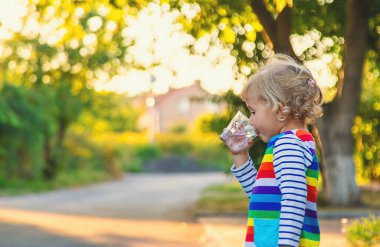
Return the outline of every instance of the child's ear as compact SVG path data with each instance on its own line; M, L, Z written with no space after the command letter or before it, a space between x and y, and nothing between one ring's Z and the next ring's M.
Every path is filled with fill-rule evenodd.
M284 106L281 104L280 104L278 109L276 113L276 117L278 121L282 122L286 120L286 115L284 111Z

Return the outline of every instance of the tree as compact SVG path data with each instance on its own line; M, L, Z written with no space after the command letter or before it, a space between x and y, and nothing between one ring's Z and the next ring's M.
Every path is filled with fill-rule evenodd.
M357 203L359 199L359 192L355 179L355 169L353 157L354 146L351 129L354 124L354 119L357 114L361 89L363 66L369 43L369 18L375 19L379 9L379 4L374 2L357 0L337 1L291 1L279 0L273 1L251 0L248 8L245 1L221 1L199 2L201 9L195 19L197 21L189 29L198 34L218 30L220 39L230 46L233 54L237 56L237 63L241 72L246 64L253 72L261 59L268 56L266 48L258 47L260 42L264 42L267 48L272 49L276 52L284 52L297 57L302 61L307 61L319 56L314 46L300 54L295 52L290 40L292 34L303 34L313 29L317 29L323 37L332 37L334 44L328 47L323 51L334 53L343 61L343 68L335 68L338 79L334 100L325 104L325 116L318 124L325 153L322 157L324 184L324 194L327 200L333 204L340 204L345 205ZM245 28L247 23L253 26L254 40L257 48L249 53L244 49L243 42L249 39L252 29ZM378 44L378 36L374 35L372 43ZM230 38L225 34L228 30L234 30L229 33ZM344 39L344 47L340 46Z
M5 83L1 89L0 110L0 162L2 166L0 173L0 180L20 178L25 180L30 179L38 179L42 177L42 165L44 162L44 153L40 152L44 149L46 135L52 135L57 129L57 125L54 119L56 117L57 109L55 105L53 92L45 86L35 89L30 89Z
M117 73L121 65L125 64L124 55L128 46L122 33L125 24L123 16L136 11L133 7L120 9L106 1L89 2L85 1L64 1L58 5L53 1L41 1L28 1L28 13L23 19L23 25L20 30L10 31L9 38L1 41L2 52L0 58L0 66L2 70L0 77L0 85L2 89L7 81L8 82L31 91L41 92L45 90L51 100L38 116L47 115L52 123L52 128L36 127L35 132L43 131L41 156L44 158L40 167L44 178L50 180L56 176L61 160L63 145L69 126L77 120L83 110L90 107L94 93L91 85L95 80L108 78ZM21 118L16 108L12 108L8 111ZM13 127L10 121L4 121L4 127ZM19 128L23 128L27 125L21 121ZM48 109L54 107L54 113ZM42 101L44 96L40 95ZM15 164L21 167L20 163Z
M354 147L351 129L354 124L354 119L357 114L359 103L364 60L367 48L369 8L369 1L350 0L346 2L346 12L345 43L343 59L344 66L343 71L344 75L343 82L339 84L338 93L332 102L325 104L325 115L319 124L325 153L326 163L324 177L325 184L324 189L326 199L334 204L350 204L359 202L359 191L356 184L355 171L353 156ZM289 39L291 27L291 8L287 4L279 14L276 20L272 19L269 12L266 9L262 1L251 1L252 10L256 13L272 41L274 50L280 52L293 53Z
M322 138L324 144L326 161L326 182L325 191L328 200L335 204L350 204L359 202L359 191L356 184L355 167L353 156L354 150L354 145L353 136L351 131L354 124L354 119L358 112L360 95L362 88L362 78L364 62L367 50L369 25L368 23L369 15L369 1L348 0L346 3L346 22L345 43L343 59L344 67L344 74L343 81L338 87L338 91L337 95L333 101L325 105L325 116L320 123Z

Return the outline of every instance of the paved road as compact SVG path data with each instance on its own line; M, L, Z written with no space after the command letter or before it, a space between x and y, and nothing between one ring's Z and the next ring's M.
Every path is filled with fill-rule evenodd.
M84 188L72 189L33 195L10 197L0 197L0 247L44 247L51 246L58 247L117 246L140 247L163 246L200 246L205 243L203 229L186 211L196 201L202 189L212 184L222 183L231 179L220 173L197 173L195 174L153 174L129 175L121 180Z

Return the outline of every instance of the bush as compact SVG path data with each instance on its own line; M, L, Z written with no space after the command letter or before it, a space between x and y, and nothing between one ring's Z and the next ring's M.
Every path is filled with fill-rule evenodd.
M3 183L10 179L23 179L31 181L42 177L43 171L49 162L50 154L58 151L49 143L54 143L58 127L55 114L57 109L55 105L53 92L46 87L38 87L31 89L21 86L14 86L4 82L4 85L0 86L0 164L1 168L0 173L0 179Z
M172 155L186 155L190 153L192 149L194 143L194 139L190 135L173 133L170 133L166 134L161 134L157 135L156 141L159 149L163 152L163 154L167 156Z
M228 151L221 142L216 134L210 133L202 133L193 132L189 133L175 134L171 133L165 134L161 134L157 136L157 145L163 156L178 156L189 157L195 160L204 168L217 168L223 170L229 169L231 163L231 159Z
M128 172L141 172L144 164L159 157L160 157L160 151L156 145L152 144L146 144L144 145L139 145L131 149L132 151L130 158L125 160L125 170Z
M347 229L346 237L349 242L352 246L368 247L375 246L379 246L380 240L380 218L378 218L373 215L369 217L354 221Z
M232 159L229 152L225 146L221 141L216 134L203 134L200 140L194 143L193 148L190 154L198 161L201 166L213 168L217 168L224 171L228 172L232 163Z

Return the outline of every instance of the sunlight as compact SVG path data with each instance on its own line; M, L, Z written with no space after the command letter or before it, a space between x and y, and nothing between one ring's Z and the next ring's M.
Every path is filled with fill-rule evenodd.
M85 242L110 246L111 245L123 245L128 241L135 242L137 246L146 246L140 244L153 243L157 246L196 246L203 240L202 235L202 228L197 224L187 223L179 221L147 220L137 219L139 220L122 219L77 215L51 213L5 208L1 208L0 213L0 219L3 224L15 224L39 228L42 231L58 236L77 239ZM145 245L149 247L154 245Z
M188 86L199 80L203 88L212 94L221 94L231 89L238 94L246 80L246 76L250 75L253 71L248 66L240 68L241 74L236 74L237 69L236 58L230 54L230 50L224 47L218 40L217 33L206 34L197 40L185 32L180 24L176 23L176 19L182 13L189 19L193 18L200 10L198 4L184 4L180 10L171 10L168 4L150 3L135 16L125 16L126 25L122 33L126 44L130 44L124 58L125 62L134 64L132 68L119 68L122 72L112 78L95 73L96 80L93 84L96 91L111 91L132 96L149 91L158 94L166 93L171 88L178 88ZM319 85L323 88L333 88L338 79L328 67L332 65L338 68L342 65L340 60L328 54L322 55L326 48L331 47L334 43L333 39L325 37L321 40L321 34L314 29L304 35L292 35L291 40L296 54L301 56L306 49L317 55L321 54L318 59L305 62L316 78ZM11 1L5 0L0 0L0 21L4 24L0 29L0 34L3 39L11 38L12 34L6 29L21 30L21 17L26 14L26 0ZM23 28L23 32L33 36L40 34L40 40L54 46L68 31L60 26L62 20L53 19L41 28L35 18L31 18ZM112 21L104 22L100 16L94 16L87 21L91 32L97 32L104 24L109 32L116 28L116 23ZM97 45L98 37L93 33L84 36L82 41L86 45L80 51L81 56L87 56L93 53ZM243 45L243 50L249 53L261 44L246 41ZM30 53L27 48L20 48L19 55L26 59L30 58ZM77 17L83 16L84 10L78 6L75 13ZM73 49L79 46L79 40L72 40L70 44ZM49 66L56 67L62 63L52 62ZM54 15L54 8L50 8L51 15ZM7 52L0 47L0 54ZM312 47L318 42L318 50ZM105 13L109 10L105 9L101 13Z
M27 13L27 9L25 6L27 0L11 0L13 1L5 0L0 0L0 21L5 28L8 28L12 30L20 30L22 25L21 21L21 17L26 15L25 14Z
M98 16L93 16L95 17L91 17L88 21L89 27L92 32L94 32L98 31L101 27L103 23L102 18Z
M127 61L132 61L146 69L144 70L131 69L124 74L116 76L109 83L99 81L95 87L97 91L108 90L133 96L150 90L156 94L166 93L171 88L178 88L191 85L194 81L199 80L203 88L213 94L220 94L232 89L236 94L240 93L247 76L253 73L249 67L241 68L243 75L236 75L236 58L231 55L229 50L217 42L217 34L213 33L204 36L198 40L183 31L181 26L175 22L179 14L177 10L172 10L165 4L161 6L152 2L136 16L127 17L127 26L123 31L124 36L132 45L128 49ZM324 55L319 58L305 63L310 69L321 87L330 88L336 84L337 79L328 68L336 59L329 55ZM292 42L296 53L300 54L317 42L321 37L317 31L311 31L303 36L293 35ZM189 20L199 11L195 5L185 4L181 10ZM255 48L256 44L251 42L245 42L243 47L248 53ZM331 42L326 39L321 41L321 49L331 46ZM190 54L189 47L194 47L194 52ZM147 79L153 76L156 78L154 82ZM314 51L321 53L322 49Z
M95 87L98 91L111 89L119 93L128 93L128 95L135 95L143 92L149 90L156 94L166 93L170 88L178 88L188 86L199 80L203 88L212 93L221 93L231 88L235 81L234 74L235 58L231 56L229 50L216 43L211 45L216 39L215 35L206 35L197 41L190 35L184 32L181 25L175 23L179 14L178 11L169 9L168 5L159 6L158 4L151 3L136 16L129 16L126 20L128 26L123 30L123 36L132 44L128 49L127 61L132 61L146 69L138 72L134 69L129 70L123 75L115 76L113 80L109 83L98 82ZM195 15L198 10L195 5L185 5L181 11L190 17ZM190 53L189 47L193 45L196 53ZM155 78L154 82L146 79L153 76Z
M318 84L322 89L333 88L336 84L338 79L331 70L330 67L336 70L342 67L341 60L332 54L325 53L326 51L334 45L333 39L329 37L325 37L321 38L322 34L316 30L312 30L303 35L293 34L290 39L294 50L296 55L302 57L304 52L308 49L310 54L317 56L319 58L313 60L305 61L305 65L310 69ZM343 45L344 40L337 39L337 41ZM314 48L315 45L318 48Z
M325 88L331 88L335 86L338 80L337 76L330 71L332 70L328 69L328 67L331 63L332 64L338 68L342 66L340 60L336 58L331 54L324 54L318 59L317 59L310 61L305 62L305 64L311 71L313 75L316 79L318 83L318 84L322 89Z

